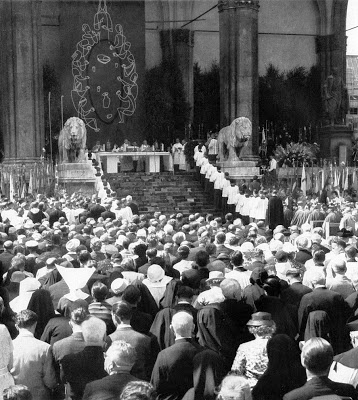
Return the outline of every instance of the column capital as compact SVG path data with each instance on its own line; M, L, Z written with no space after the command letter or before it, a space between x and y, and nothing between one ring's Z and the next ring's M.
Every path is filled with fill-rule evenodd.
M259 0L219 0L218 3L218 8L219 12L222 12L226 10L233 9L251 9L257 11L259 11Z

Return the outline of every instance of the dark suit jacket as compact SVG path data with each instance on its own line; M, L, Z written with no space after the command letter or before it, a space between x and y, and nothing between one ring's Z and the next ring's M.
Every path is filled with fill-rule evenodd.
M283 398L283 400L308 400L314 397L329 395L334 395L351 397L353 400L357 400L357 393L353 386L345 384L333 382L326 377L314 377L308 381L300 388L298 388L286 394Z
M206 268L201 268L199 269L195 269L187 270L182 273L182 279L183 285L188 286L194 289L199 289L201 280L203 279L207 279L209 276L209 270Z
M311 311L321 310L326 312L330 318L332 323L332 345L336 354L347 350L347 340L349 344L349 340L348 335L344 329L349 311L348 307L341 295L324 287L317 287L310 293L308 293L302 297L298 312L298 320L300 337L303 341L308 316Z
M312 255L310 251L301 249L301 250L298 251L295 256L295 261L304 265L306 261L312 259Z
M101 213L101 217L105 220L108 218L112 219L112 220L116 219L116 214L113 212L108 210L106 211Z
M116 331L109 335L106 342L110 345L113 341L118 340L123 340L133 346L136 351L137 356L136 361L131 371L131 374L140 379L149 380L151 372L152 367L154 363L153 357L151 349L151 339L147 336L136 331L131 327L124 327L122 328L118 327Z
M232 253L234 251L228 248L223 244L219 244L217 245L216 246L216 255L223 254L221 253L225 254L229 254L228 255Z
M73 400L78 400L82 399L83 393L85 388L88 383L105 377L107 374L104 368L104 356L102 347L96 346L86 346L81 352L74 354L69 354L63 357L60 363L61 367L61 376L64 382L69 383L70 394Z
M126 372L110 375L98 380L88 383L86 386L83 397L83 400L115 400L119 399L123 389L127 383L139 379L127 373Z
M100 204L96 204L91 207L90 206L89 212L90 210L89 216L90 218L94 218L97 222L97 220L101 215L102 213L106 211L106 209L102 206Z
M193 385L193 359L203 348L190 339L179 339L171 346L161 351L158 356L152 373L151 382L156 390L157 392L157 400L177 400L181 399L184 395Z
M193 247L195 248L190 249L189 255L187 259L189 261L195 261L196 257L196 254L200 251L205 250L205 247L201 246Z
M149 314L141 311L136 308L132 310L132 316L131 321L130 323L133 329L138 332L147 335L149 332L150 328L153 321L153 317Z
M285 304L291 304L297 307L298 310L298 308L302 298L305 294L312 292L312 289L304 285L300 282L297 282L293 283L281 292L280 298L284 301Z

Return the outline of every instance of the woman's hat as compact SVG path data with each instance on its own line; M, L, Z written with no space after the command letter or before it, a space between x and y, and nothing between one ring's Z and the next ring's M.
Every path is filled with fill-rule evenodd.
M111 291L116 295L117 295L124 292L128 285L128 281L126 279L120 278L118 278L114 280L111 285Z
M264 312L258 312L253 314L252 313L251 320L248 321L246 325L249 326L272 326L274 323L274 321L273 321L270 313Z
M220 271L212 271L209 273L209 277L206 281L207 284L212 285L220 285L220 284L225 278L224 279L224 274Z
M165 274L165 273L162 267L156 264L154 264L149 267L147 272L147 276L150 282L152 282L152 283L161 281L164 278Z

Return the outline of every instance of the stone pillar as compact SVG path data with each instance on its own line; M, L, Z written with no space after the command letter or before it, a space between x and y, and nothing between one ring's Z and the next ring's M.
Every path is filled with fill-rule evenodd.
M163 60L173 58L177 61L180 71L181 71L186 99L191 108L190 117L190 122L193 122L194 98L194 80L193 59L194 37L194 32L188 29L171 29L167 30L163 30L160 32L162 55Z
M252 137L241 159L252 160L258 159L259 136L258 131L258 95L259 87L258 64L258 22L259 0L219 0L218 4L219 14L220 46L220 92L221 126L228 126L237 117L248 117L252 123Z
M1 45L0 68L0 83L1 129L4 145L5 163L24 163L36 161L41 155L44 142L43 93L41 49L41 2L37 0L1 0L0 5L0 40Z

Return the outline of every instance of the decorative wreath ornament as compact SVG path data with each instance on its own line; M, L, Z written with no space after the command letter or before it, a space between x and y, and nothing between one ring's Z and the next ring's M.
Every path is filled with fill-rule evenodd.
M113 29L112 18L107 10L106 0L99 0L98 10L94 17L93 28L86 24L82 24L82 39L76 44L76 50L72 56L72 62L73 88L71 92L72 101L78 116L84 121L87 126L96 132L100 131L98 120L105 124L109 125L117 121L123 124L125 116L131 117L136 109L136 102L138 91L136 65L134 56L130 50L131 45L124 35L122 26L117 23Z

